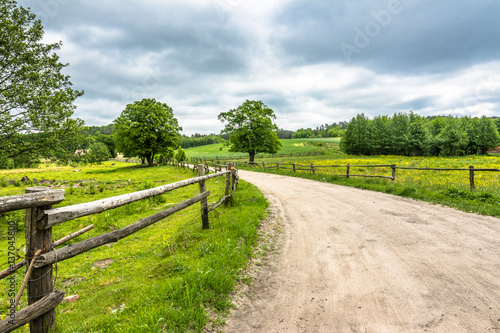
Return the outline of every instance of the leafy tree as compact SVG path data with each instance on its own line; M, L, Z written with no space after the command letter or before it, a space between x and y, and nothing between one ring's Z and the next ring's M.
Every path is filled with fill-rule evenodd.
M107 148L112 158L116 158L117 154L116 151L116 145L112 135L98 134L93 137L95 141L103 143Z
M479 132L482 133L480 142L479 140L478 151L481 154L486 154L489 150L497 147L500 143L500 136L497 128L495 122L491 119L483 115L478 121Z
M159 156L159 163L165 164L169 162L170 159L174 158L175 152L176 151L172 148L174 147L167 147Z
M175 159L179 162L181 162L187 160L187 156L185 151L181 148L179 148L176 153L175 155Z
M153 166L155 154L160 153L167 152L169 147L177 147L181 142L179 131L182 130L174 116L172 108L164 103L158 102L154 99L144 99L127 105L125 109L118 118L114 120L115 128L114 137L117 150L123 153L125 157L139 157L146 160L149 166Z
M406 151L406 140L409 124L409 119L407 114L403 113L397 113L393 116L390 128L391 146L391 153L397 155L404 155Z
M47 44L41 43L44 33L41 21L36 19L35 15L22 7L18 7L14 0L1 0L0 5L0 142L0 160L25 155L29 155L36 158L40 156L51 157L66 157L75 153L67 150L75 148L60 139L69 138L74 139L78 137L79 131L84 122L78 119L71 119L75 107L72 102L84 92L72 90L69 78L60 71L68 65L60 62L58 55L54 52L60 48L61 43Z
M369 127L369 139L371 147L371 154L378 155L384 155L389 153L390 143L390 138L389 129L391 121L388 116L384 115L385 116L377 116L370 122Z
M230 135L228 143L232 152L248 152L249 156L249 161L253 163L256 153L269 153L273 154L278 152L282 145L277 136L278 128L274 121L276 118L274 111L267 106L261 101L251 101L247 100L243 104L236 109L232 109L227 112L223 112L219 114L218 119L223 122L227 122L224 129L220 132Z
M449 117L445 126L437 138L440 145L440 155L447 156L453 156L464 155L466 152L466 147L468 140L468 136L460 121L458 121L455 118Z
M100 164L104 161L107 161L111 156L107 146L102 142L96 142L91 144L88 151L85 155L87 159L88 162L92 164L93 163Z
M500 118L496 118L494 121L497 127L498 132L500 133Z
M353 118L348 124L340 143L340 149L344 151L346 154L359 155L371 155L371 147L369 139L369 119L362 113Z
M406 154L409 156L421 156L426 155L429 149L429 135L425 119L413 113L410 113L409 120L408 132L406 136Z

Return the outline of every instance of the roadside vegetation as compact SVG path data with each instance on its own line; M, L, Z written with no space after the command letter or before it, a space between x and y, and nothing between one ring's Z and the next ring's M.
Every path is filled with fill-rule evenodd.
M84 254L57 264L54 274L56 280L55 289L65 291L66 295L79 295L80 299L74 303L62 304L56 308L58 332L166 332L199 331L208 324L218 325L231 305L228 295L241 277L241 273L252 254L252 247L257 239L257 229L266 212L267 202L254 186L241 181L228 206L223 206L210 213L210 230L202 230L199 205L195 205L118 242L92 250ZM65 189L66 199L59 206L81 203L153 187L197 176L192 170L167 167L144 168L128 163L106 162L101 165L89 165L78 169L45 164L36 169L0 170L0 196L23 194L24 188L35 184ZM57 240L90 224L95 224L94 229L70 242L74 243L125 226L183 201L199 193L198 186L189 186L160 196L131 204L106 212L66 222L53 228L53 239ZM0 217L0 257L7 258L7 222L14 220L18 225L16 244L20 261L23 255L24 239L24 212L13 212ZM208 203L217 202L224 194L225 178L207 180L207 189L212 192ZM7 278L0 281L0 313L8 312ZM16 277L19 287L24 271L19 270ZM20 309L28 304L25 294L20 302ZM30 180L24 183L19 180L26 175ZM28 328L20 328L20 332L27 332Z
M351 164L350 174L391 176L391 167L379 168L359 168L355 165L386 165L395 164L402 167L437 168L460 168L467 169L471 164L476 168L491 168L498 169L500 165L500 156L494 154L486 155L474 155L455 157L432 157L384 156L359 156L342 154L339 147L340 138L316 138L312 139L300 139L282 140L283 147L279 154L274 156L267 154L257 154L255 167L245 167L244 161L239 161L239 168L257 171L281 174L289 176L300 177L383 192L449 206L465 211L500 217L500 172L475 172L476 191L472 193L469 186L469 173L465 171L451 171L397 170L395 183L388 179L370 178L345 177L346 167L334 168L317 168L314 175L309 171L298 171L294 174L292 170L271 168L263 170L262 161L268 166L274 165L278 162L282 165L295 163L308 166L312 163L316 166ZM188 158L198 157L210 159L216 157L215 152L223 145L211 145L187 150ZM218 155L220 159L231 158L223 151ZM237 158L238 154L231 157Z

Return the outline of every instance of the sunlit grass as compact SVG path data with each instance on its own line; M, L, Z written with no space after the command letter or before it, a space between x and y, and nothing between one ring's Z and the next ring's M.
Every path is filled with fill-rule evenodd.
M340 138L317 138L313 139L289 139L281 140L283 146L277 154L277 156L288 155L294 155L311 153L316 152L339 152L338 145L340 141ZM217 157L220 159L248 159L248 154L241 152L229 152L229 147L221 143L222 144L216 144L190 148L185 150L188 158L198 157L199 158L215 159ZM271 154L262 154L258 153L255 158L268 158L272 156Z
M435 157L372 156L352 156L331 154L317 156L305 157L267 158L261 159L255 168L248 169L262 171L262 160L268 165L274 165L279 161L282 167L279 172L274 169L266 169L266 172L270 172L313 179L384 192L451 206L466 211L496 216L500 216L500 172L475 172L474 178L475 186L475 193L470 192L469 166L473 165L475 169L500 169L500 157L496 156ZM397 169L395 182L388 179L372 178L345 177L347 167L323 168L319 166L344 165L350 164L350 175L375 175L391 177L392 173L391 167L360 167L356 165L388 165L395 164L399 167L440 168L451 168L468 169L459 171L442 171ZM317 167L314 175L309 171L298 171L294 175L291 170L282 169L291 163L310 166L312 162ZM242 162L238 165L242 167Z
M264 217L267 203L260 192L248 183L240 182L238 190L234 195L229 206L223 206L209 214L211 229L202 231L199 203L115 243L100 247L55 265L55 289L65 291L66 295L79 295L80 299L74 303L62 304L56 308L58 332L166 332L200 331L207 323L221 321L218 317L230 307L229 293L239 278L240 271L245 265L251 253L260 219ZM86 166L75 172L75 168L45 166L35 169L3 171L0 175L9 182L26 175L31 179L55 181L45 184L54 188L65 188L66 200L57 206L79 203L136 191L197 176L193 171L167 167L140 168L130 164L109 162L101 166ZM94 224L95 229L69 242L74 243L130 224L183 201L199 193L198 185L192 185L157 197L144 200L101 213L66 222L53 228L53 240L58 239L87 225ZM7 213L0 221L0 254L7 262L7 221L16 221L18 225L17 247L23 256L24 232L23 212ZM225 176L207 181L207 189L212 192L208 204L217 202L224 194ZM8 311L7 279L0 281L0 314ZM0 195L22 194L29 184L13 184L0 188ZM21 269L16 275L18 287L22 278ZM24 295L20 304L24 308L28 303Z

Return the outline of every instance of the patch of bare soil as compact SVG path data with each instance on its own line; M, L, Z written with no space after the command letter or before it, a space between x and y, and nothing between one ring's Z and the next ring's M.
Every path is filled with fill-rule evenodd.
M217 329L227 332L500 332L500 219L462 212L452 209L385 194L301 179L267 174L240 171L240 177L258 186L268 197L279 225L282 219L281 237L273 238L273 243L279 246L252 268L254 277L249 287L244 284L235 297L236 310L229 316L226 326Z

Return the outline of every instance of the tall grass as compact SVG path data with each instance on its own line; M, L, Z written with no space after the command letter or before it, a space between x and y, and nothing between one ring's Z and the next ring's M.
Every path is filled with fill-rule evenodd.
M251 255L260 221L265 215L267 203L260 192L250 184L241 181L228 206L222 206L209 214L211 228L202 231L199 204L195 205L115 243L95 249L55 265L55 289L65 291L66 295L79 295L80 299L76 303L62 304L56 308L58 332L199 332L209 323L219 324L223 315L231 306L229 294L240 277L240 273ZM129 167L125 164L112 165L108 163L100 167L86 167L76 173L71 169L51 167L38 170L28 175L55 181L52 186L66 186L66 199L61 205L74 204L134 191L197 176L192 171L166 167L144 168ZM72 243L112 230L120 228L198 194L198 186L189 186L154 198L147 199L96 215L89 216L66 222L53 228L53 238L58 239L93 222L97 227L76 239ZM14 220L18 223L18 236L15 245L20 248L19 255L23 255L24 232L23 211L4 215L0 220L0 254L7 259L6 242L7 221ZM207 188L213 195L209 197L209 203L216 202L224 193L225 176L207 181ZM8 311L7 280L0 281L0 314ZM0 189L0 193L19 194L24 192L24 186L9 185ZM12 173L3 172L2 176L9 180L25 173L19 171ZM20 271L16 275L19 287L22 276ZM21 302L21 307L28 305L25 295ZM94 191L90 189L88 183L93 183Z

